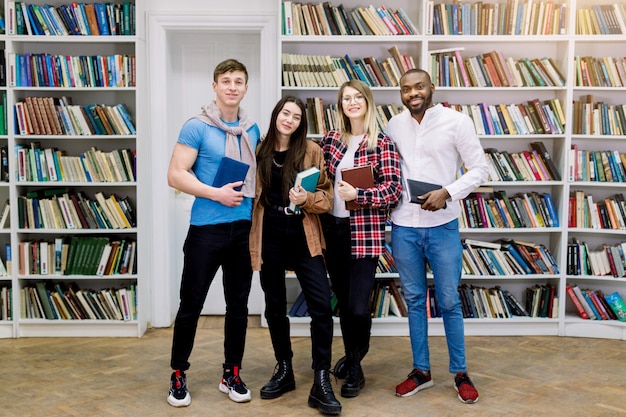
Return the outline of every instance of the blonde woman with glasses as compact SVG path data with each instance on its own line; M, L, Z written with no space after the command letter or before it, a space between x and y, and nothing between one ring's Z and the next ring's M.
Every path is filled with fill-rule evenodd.
M340 360L346 376L341 388L342 397L356 397L365 384L361 361L369 349L371 325L370 298L373 287L378 260L384 249L386 220L389 210L397 205L402 192L399 161L399 156L392 140L377 128L375 111L376 107L371 90L364 82L352 80L343 84L339 89L337 103L339 115L337 129L328 132L321 142L328 175L334 186L334 204L332 210L321 218L326 242L325 260L333 289L338 299L341 326L346 357ZM373 168L374 185L368 188L354 187L342 179L342 169L369 165ZM346 201L358 208L347 210Z

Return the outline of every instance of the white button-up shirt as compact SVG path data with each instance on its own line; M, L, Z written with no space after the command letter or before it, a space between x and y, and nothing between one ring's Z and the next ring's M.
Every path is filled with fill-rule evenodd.
M483 150L471 119L466 115L438 104L426 110L421 123L417 122L407 110L395 116L389 121L386 132L396 144L401 158L401 169L405 185L400 204L391 212L391 219L397 225L409 227L435 227L446 223L459 217L461 208L458 202L488 179L488 169ZM406 185L406 179L412 179L441 185L446 188L451 198L446 208L432 212L423 210L420 204L411 203ZM467 170L464 175L457 178L462 162Z

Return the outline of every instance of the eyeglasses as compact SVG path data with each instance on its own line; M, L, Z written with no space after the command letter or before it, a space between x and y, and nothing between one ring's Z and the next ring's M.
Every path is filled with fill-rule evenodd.
M350 96L346 96L342 97L342 100L341 100L343 104L350 104L354 99L354 102L359 103L359 104L364 102L365 101L365 97L364 96L359 94L360 95Z

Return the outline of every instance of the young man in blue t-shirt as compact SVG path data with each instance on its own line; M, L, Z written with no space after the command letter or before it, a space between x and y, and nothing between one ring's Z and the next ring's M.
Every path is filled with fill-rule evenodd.
M188 406L192 401L187 387L185 371L190 367L189 359L193 346L198 320L210 286L219 267L222 266L226 309L225 322L223 375L218 388L236 402L246 402L251 400L250 391L239 376L244 350L247 326L248 304L252 275L249 248L249 233L251 225L252 201L254 197L256 164L255 151L260 135L258 126L247 118L246 114L239 106L247 91L248 74L245 65L230 58L216 65L212 84L216 100L202 108L202 113L190 119L183 125L173 151L168 171L168 185L195 197L188 233L183 247L184 261L180 291L180 303L175 321L170 365L172 370L168 403L175 407ZM245 180L229 183L220 187L212 186L221 161L225 156L250 165Z

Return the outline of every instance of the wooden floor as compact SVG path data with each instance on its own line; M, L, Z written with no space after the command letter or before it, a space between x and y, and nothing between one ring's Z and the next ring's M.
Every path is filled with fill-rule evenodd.
M193 403L187 408L175 409L166 402L170 374L169 357L172 329L151 329L141 338L29 338L0 340L2 385L0 399L0 416L178 416L182 417L199 416L319 416L319 412L306 406L307 398L312 381L310 366L310 339L294 338L297 390L275 400L260 400L259 389L272 375L274 360L267 329L260 328L258 317L251 317L242 377L252 391L253 401L245 404L233 403L217 389L223 357L222 317L203 317L198 329L196 343L191 359L192 367L187 374ZM351 400L339 397L339 385L335 385L335 391L343 405L342 416L582 416L626 416L626 342L613 340L547 337L468 337L466 341L470 373L480 393L480 402L467 406L457 400L448 366L446 345L443 337L430 337L432 372L435 386L408 398L394 397L394 388L412 369L408 337L373 337L369 354L363 364L367 383L360 396ZM334 354L338 358L342 350L341 339L335 338Z

